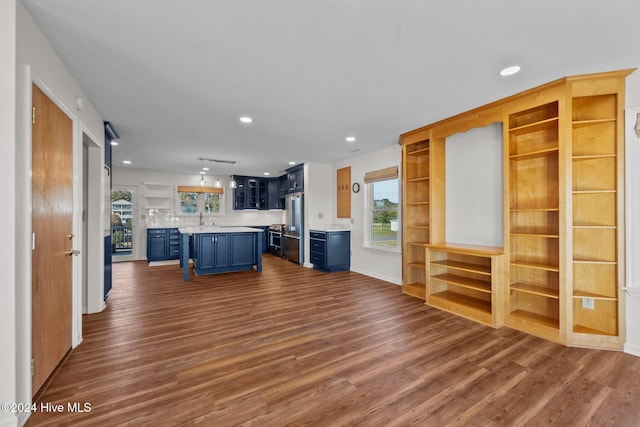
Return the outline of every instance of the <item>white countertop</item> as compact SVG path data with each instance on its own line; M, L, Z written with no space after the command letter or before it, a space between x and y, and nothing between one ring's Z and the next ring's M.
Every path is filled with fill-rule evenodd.
M348 227L340 225L332 224L326 224L322 225L318 225L310 227L310 231L332 232L334 232L351 231Z
M179 227L179 232L183 234L189 234L212 233L236 233L259 232L263 232L262 229L248 227L238 226L230 226L226 227L218 226L189 226L187 227Z

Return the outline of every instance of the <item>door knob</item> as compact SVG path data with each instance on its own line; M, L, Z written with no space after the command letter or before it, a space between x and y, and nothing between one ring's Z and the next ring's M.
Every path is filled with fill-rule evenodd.
M80 250L77 250L71 249L68 251L68 255L71 256L78 256L80 254Z

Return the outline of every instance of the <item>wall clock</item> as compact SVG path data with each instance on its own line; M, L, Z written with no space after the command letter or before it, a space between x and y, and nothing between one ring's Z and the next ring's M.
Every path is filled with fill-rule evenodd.
M359 182L358 184L357 182L352 185L352 189L354 193L358 193L360 189L360 187Z

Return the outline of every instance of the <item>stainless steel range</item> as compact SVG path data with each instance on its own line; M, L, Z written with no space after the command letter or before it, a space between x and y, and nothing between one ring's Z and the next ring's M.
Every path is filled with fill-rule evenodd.
M282 237L284 226L284 224L272 224L269 228L269 234L268 238L269 246L269 252L274 255L279 257L283 257L282 244Z

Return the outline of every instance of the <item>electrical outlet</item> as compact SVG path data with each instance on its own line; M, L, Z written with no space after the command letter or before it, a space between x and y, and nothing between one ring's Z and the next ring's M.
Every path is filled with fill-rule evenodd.
M323 218L323 213L321 212L318 213L318 218L321 219Z
M582 308L592 310L596 309L595 308L595 302L593 298L582 298Z

